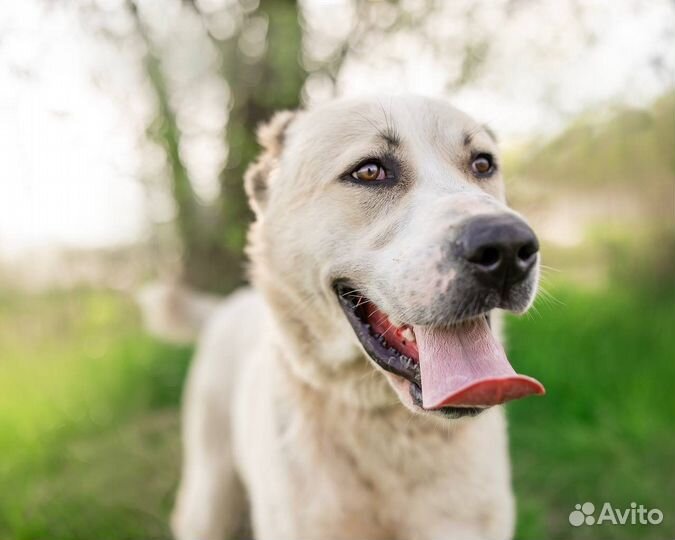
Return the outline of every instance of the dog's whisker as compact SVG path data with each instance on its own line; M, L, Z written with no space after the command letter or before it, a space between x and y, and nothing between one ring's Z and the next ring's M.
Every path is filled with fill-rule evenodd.
M529 311L527 313L529 317L530 315L533 319L535 315L537 318L541 318L541 314L539 310L536 305L532 305Z
M549 291L541 284L539 288L540 292L540 298L545 301L549 302L551 304L556 304L562 306L566 304L559 299Z
M558 273L563 272L563 270L549 265L545 265L540 263L539 265L541 269L544 269L549 271L560 272Z
M368 303L368 300L364 297L360 297L360 299L355 306L355 308L357 308Z
M341 293L341 296L358 294L359 293L363 293L366 291L363 289L351 289L343 293Z
M391 321L387 329L383 332L382 332L381 336L384 337L386 336L387 332L389 332L395 326Z

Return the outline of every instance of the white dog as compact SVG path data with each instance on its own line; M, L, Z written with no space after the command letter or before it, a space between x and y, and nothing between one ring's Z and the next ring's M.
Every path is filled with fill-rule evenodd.
M526 311L536 294L538 275L538 241L529 226L506 205L495 141L489 130L442 101L410 96L339 101L308 111L279 113L259 132L263 153L246 175L246 188L257 218L248 235L253 290L240 291L221 303L205 325L185 394L183 474L173 518L174 534L181 540L218 540L243 534L249 521L258 540L418 539L423 540L509 539L513 533L515 515L502 402L545 391L538 381L515 373L493 333L497 321L491 310ZM191 310L203 318L203 299Z

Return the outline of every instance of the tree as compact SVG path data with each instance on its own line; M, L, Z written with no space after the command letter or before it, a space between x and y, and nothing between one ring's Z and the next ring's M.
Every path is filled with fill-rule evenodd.
M251 216L243 189L243 175L248 164L255 156L257 149L255 135L256 127L276 110L297 108L306 73L300 64L301 31L296 2L292 0L263 0L255 10L249 10L241 3L237 5L238 22L236 31L223 38L211 30L210 18L217 16L201 12L196 2L186 4L199 15L219 57L219 75L227 81L230 90L229 117L225 133L227 159L219 175L220 193L215 203L206 206L199 203L191 186L188 170L181 158L181 134L168 94L168 84L163 69L161 54L151 39L135 2L128 0L127 4L146 49L144 63L157 103L156 117L148 132L164 148L169 166L171 188L177 211L176 228L183 250L183 280L193 287L209 291L227 292L241 283L245 235Z

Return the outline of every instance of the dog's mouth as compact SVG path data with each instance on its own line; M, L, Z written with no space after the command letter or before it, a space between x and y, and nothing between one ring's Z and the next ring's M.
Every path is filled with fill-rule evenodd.
M335 287L339 302L366 353L383 369L408 381L412 402L426 410L439 411L448 416L473 415L490 406L531 395L545 394L544 386L536 379L516 373L507 359L503 349L492 333L486 314L446 327L407 325L395 326L379 307L345 282L338 282Z

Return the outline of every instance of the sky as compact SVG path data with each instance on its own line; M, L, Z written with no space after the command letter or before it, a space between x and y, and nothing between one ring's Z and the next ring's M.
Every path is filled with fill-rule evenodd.
M91 247L131 241L141 232L143 225L143 196L134 177L138 159L135 143L137 125L122 117L115 101L92 81L89 70L92 59L87 56L88 40L79 29L74 17L67 12L55 11L46 16L33 0L5 3L0 10L0 26L3 30L0 42L0 253L10 255L22 251L57 246Z
M158 210L148 211L148 193L138 178L145 174L150 150L140 142L153 107L140 91L138 68L122 50L116 55L99 44L82 27L81 17L72 9L57 6L45 14L43 0L5 2L0 11L0 258L22 257L36 251L66 247L95 248L134 242L148 233L150 222L158 220ZM643 106L675 83L674 79L656 75L649 63L654 54L665 51L666 67L675 75L675 46L663 32L673 27L673 6L668 0L644 2L636 12L634 2L588 0L585 23L595 36L595 46L584 48L570 14L559 9L560 2L543 0L522 11L506 26L494 27L494 54L488 71L478 81L453 94L454 104L492 126L506 143L541 133L553 133L574 115L614 100ZM386 44L387 50L348 62L340 78L341 93L349 95L396 89L436 96L447 92L442 66L429 50L407 38ZM191 158L200 181L199 192L212 195L222 151L209 151L209 142L195 146ZM307 0L310 21L313 9L329 22L336 18L325 16L326 10L345 11L345 0ZM309 87L308 95L320 99L320 88ZM404 59L393 66L386 61L387 55ZM107 0L102 4L112 11L119 1ZM159 211L159 219L170 219L171 211ZM224 99L220 92L209 99Z

